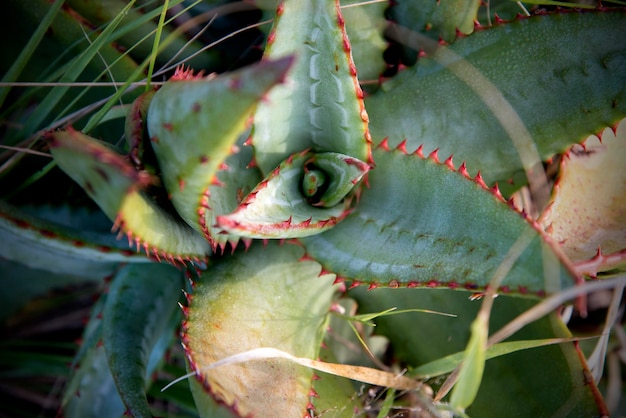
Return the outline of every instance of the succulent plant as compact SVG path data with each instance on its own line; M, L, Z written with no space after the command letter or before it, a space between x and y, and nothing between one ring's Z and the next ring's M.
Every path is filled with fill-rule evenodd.
M330 0L258 1L258 13L272 19L261 60L225 72L224 59L198 46L193 69L179 67L164 85L148 85L142 94L127 89L150 61L116 68L127 81L90 119L64 125L48 121L63 95L42 97L18 133L7 131L5 143L12 151L25 143L53 156L49 177L67 202L49 207L23 200L40 180L24 155L5 157L2 182L25 181L19 190L4 193L0 213L3 269L13 281L40 273L66 282L110 277L87 323L61 403L66 416L151 416L158 413L149 399L171 396L180 413L207 417L270 416L605 416L619 407L599 389L607 344L623 344L619 309L626 278L626 180L623 169L626 153L626 16L624 8L537 9L534 14L492 18L488 5L510 14L517 4L461 0L386 3ZM129 12L145 33L168 6L137 9L116 1L114 14L104 1L70 1L70 9L36 1L60 29L79 14L105 28L66 70L75 75L98 68L91 60L101 49L123 60L129 57L109 45L111 41L141 45L133 31L114 32ZM568 328L568 312L584 317L592 304L585 295L612 289L603 331L588 337ZM160 393L148 389L165 356L181 344L188 372ZM187 11L210 9L214 5L196 2ZM182 39L176 29L164 44ZM107 119L126 121L107 128ZM58 219L67 210L69 222Z

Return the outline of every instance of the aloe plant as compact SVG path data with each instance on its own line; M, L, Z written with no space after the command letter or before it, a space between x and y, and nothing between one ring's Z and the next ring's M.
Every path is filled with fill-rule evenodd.
M626 245L624 160L626 147L626 14L622 8L543 9L530 16L495 17L480 1L370 3L332 0L258 1L256 5L271 21L261 61L226 72L212 52L196 58L194 69L179 67L165 84L125 94L134 78L181 35L175 30L140 63L113 49L109 53L127 61L124 84L91 118L60 126L53 116L65 93L33 94L39 105L21 130L6 132L3 184L20 179L20 189L3 191L1 211L3 268L9 279L42 275L62 283L111 277L92 310L62 398L62 412L68 416L158 415L150 399L170 396L179 413L209 417L278 416L604 416L619 406L599 389L607 346L618 344L623 330L618 313L623 286ZM115 2L121 13L103 17L97 8L108 2L73 1L70 6L105 29L65 68L77 75L99 68L94 56L112 41L142 45L124 29L135 26L125 15L144 21L141 10ZM590 339L567 328L567 312L573 309L583 318L592 306L585 294L614 288L604 328ZM48 177L71 204L49 207L23 198ZM154 391L153 375L173 366L162 361L182 345L188 375L178 368L164 392ZM8 155L25 143L52 155L53 163L28 165L27 154ZM40 2L60 28L75 16ZM166 3L146 15L142 30L149 36L153 17L165 18ZM489 5L509 14L518 4L498 1ZM214 7L195 2L187 12Z

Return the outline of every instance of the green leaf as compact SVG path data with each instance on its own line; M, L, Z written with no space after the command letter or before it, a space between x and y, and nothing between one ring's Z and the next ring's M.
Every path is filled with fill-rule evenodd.
M534 235L530 245L524 250L504 281L499 291L541 296L572 285L574 281L563 267L559 276L544 279L544 260L555 261L556 257L549 249L544 256L544 238L521 216L512 210L494 193L466 177L464 171L457 172L431 158L423 158L415 154L407 155L401 150L387 151L379 147L375 152L376 168L369 173L369 188L363 190L358 204L352 213L335 227L321 234L303 239L308 255L321 262L324 268L343 278L376 285L446 287L471 290L484 289L509 249L523 232Z
M468 171L473 174L479 170L488 184L510 180L528 164L518 154L535 154L541 159L546 159L604 126L610 126L626 114L626 72L619 70L626 65L626 42L626 28L623 12L616 11L607 13L591 12L535 16L497 25L460 39L419 62L415 69L407 70L383 85L381 90L366 101L372 135L377 143L387 138L392 148L406 139L409 153L423 143L425 154L437 148L444 159L453 154L456 161L466 161Z
M125 407L115 385L108 363L103 345L99 344L102 334L102 314L108 294L104 293L95 303L88 322L83 332L82 343L70 367L71 372L67 383L65 387L62 402L63 416L70 418L95 418L103 416L119 416L124 413Z
M166 84L156 93L150 104L148 115L148 131L162 173L164 184L177 211L187 223L201 233L216 247L216 231L212 228L214 216L209 186L216 183L216 175L228 156L237 151L233 148L244 128L254 108L268 90L281 81L294 60L290 57L277 60L271 60L217 77L186 80L177 79ZM226 209L229 213L234 207Z
M206 367L229 356L262 347L270 347L284 351L298 357L317 358L327 321L327 314L335 291L333 275L322 274L318 263L302 259L304 252L301 247L291 244L279 245L271 240L266 246L253 245L247 253L237 253L231 257L225 257L212 264L212 269L203 274L195 285L184 332L184 341L192 370L197 372L209 393L194 392L194 396L200 403L205 396L213 396L229 408L235 408L238 416L302 416L307 411L313 371L283 359L255 360L247 363L226 365L208 371ZM207 411L199 410L201 416L209 416Z
M452 391L450 399L450 404L452 408L459 411L463 411L472 404L475 399L477 393L482 379L485 365L488 334L488 318L479 312L479 313L470 326L471 334L467 347L463 355L463 359L457 381Z
M571 338L550 338L546 339L509 341L496 344L488 348L485 353L485 359L487 360L510 354L519 351L542 347L549 345L561 344L575 341ZM428 379L434 377L443 375L451 372L460 364L463 359L464 352L458 352L422 365L410 371L407 375L422 379Z
M290 157L279 166L246 197L232 214L217 217L217 224L228 232L251 238L287 238L307 236L330 228L346 216L352 199L346 198L369 169L368 165L352 157L335 153L317 153L303 152Z
M564 343L524 350L494 358L486 362L484 374L476 399L466 412L470 416L519 416L523 417L552 416L558 412L566 416L600 416L605 410L594 383L587 379L588 373L578 348L574 343ZM470 326L480 307L480 302L470 300L465 293L450 290L436 289L378 289L367 291L363 286L351 290L350 295L358 300L361 312L377 312L393 307L400 309L420 308L455 313L456 317L413 314L387 316L377 319L376 333L388 337L398 359L415 368L443 358L448 355L464 351L470 336ZM519 330L511 339L518 341L571 338L571 335L557 314L551 314ZM488 329L498 330L509 321L533 306L536 302L530 299L516 298L501 295L495 299Z
M320 0L311 0L306 2L286 1L280 6L274 29L269 36L265 57L272 58L295 54L297 58L285 84L272 89L255 113L252 141L255 147L256 162L265 176L290 155L309 149L315 152L338 152L369 163L369 133L367 127L367 116L362 99L363 95L356 77L356 70L352 62L349 43L345 34L343 19L340 14L338 1Z
M171 319L176 311L182 285L182 274L178 269L166 264L157 264L139 265L131 264L120 271L114 278L110 288L103 314L103 342L109 366L119 392L130 413L136 417L152 417L146 395L146 383L149 357L158 340L165 334L171 338L175 331Z
M151 178L144 172L135 171L128 161L94 139L72 129L62 131L52 132L47 136L51 152L59 166L84 189L103 211L128 238L129 243L135 243L138 249L143 248L145 252L158 258L162 257L169 260L202 259L210 252L210 246L202 236L161 208L150 198L140 191L151 182Z
M147 262L146 258L136 254L128 247L115 241L115 237L109 233L104 233L68 227L29 215L23 210L0 201L0 243L0 257L17 262L30 267L60 274L65 274L84 277L93 279L106 277L122 262Z
M385 17L385 9L389 6L384 2L378 2L362 4L362 0L341 0L341 12L345 20L346 30L352 49L352 56L358 72L359 81L376 81L386 68L383 53L388 47L388 42L382 37L387 24Z
M408 0L398 0L389 9L390 19L399 25L410 30L424 35L426 40L431 39L436 41L440 38L448 42L453 41L457 35L456 30L469 35L474 29L474 22L477 18L477 14L480 2L475 0L449 0L444 2L433 0L412 1ZM405 64L414 65L417 58L417 51L424 47L421 40L410 48L403 47L403 60ZM400 44L404 43L407 39L396 39Z
M75 388L75 393L69 393L63 409L63 416L69 418L83 418L116 417L123 415L125 411L125 406L121 399L110 372L103 346L97 346L90 349L85 355L77 372L73 376L69 387Z

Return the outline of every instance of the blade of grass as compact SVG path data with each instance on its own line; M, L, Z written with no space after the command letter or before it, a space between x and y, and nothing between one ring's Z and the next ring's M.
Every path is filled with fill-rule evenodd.
M16 81L19 75L43 38L50 25L63 5L64 0L55 0L24 48L21 51L19 55L2 79L2 82L12 82ZM10 86L0 89L0 106L1 108L10 90Z
M62 76L60 81L65 82L75 81L103 45L110 40L110 35L121 21L123 19L125 11L129 10L134 4L136 0L131 0L124 9L124 11L117 16L82 54L76 58L69 67L66 73ZM36 131L37 128L49 114L67 92L70 87L56 87L49 93L35 110L23 128L21 132L27 136Z
M165 0L162 9L157 27L156 34L155 34L153 46L148 69L147 79L147 83L145 89L146 93L151 88L150 83L152 76L159 49L159 44L161 37L165 19L166 13L169 7L169 0Z

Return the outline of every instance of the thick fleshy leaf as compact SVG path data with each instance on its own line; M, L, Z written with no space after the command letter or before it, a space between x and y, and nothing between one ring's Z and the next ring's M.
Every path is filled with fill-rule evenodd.
M448 42L453 41L457 35L457 30L465 34L471 33L474 29L474 22L477 18L477 14L480 2L475 0L451 0L443 2L435 0L412 1L408 0L395 1L389 9L390 19L402 26L411 30L421 33L431 39L442 39ZM417 51L424 45L412 45L412 49L404 47L403 58L404 64L413 65L417 57Z
M70 418L76 418L110 416L118 416L124 413L125 409L110 371L103 344L99 344L102 336L102 313L108 296L105 292L95 303L93 309L82 336L82 343L70 367L71 371L68 381L65 387L62 402L63 416Z
M254 108L270 88L282 82L294 59L288 57L277 60L271 60L217 77L199 78L172 81L163 86L152 99L148 113L148 132L162 172L164 184L177 211L187 223L201 233L215 245L215 231L211 229L213 215L209 185L218 184L216 174L223 166L227 157L236 151L235 143L244 130ZM225 209L230 212L234 207Z
M91 278L102 278L112 273L119 263L131 261L140 262L149 261L144 257L138 255L128 247L120 246L113 235L76 229L53 223L29 215L23 211L0 201L0 257L6 259L18 262L30 267L61 274L76 275Z
M382 86L382 90L365 101L371 118L370 129L375 142L387 139L393 147L406 139L410 153L423 143L426 154L437 148L444 158L453 154L457 161L466 161L470 170L480 170L486 182L510 180L527 165L534 163L533 155L546 159L604 126L610 126L626 114L626 72L620 70L626 65L626 30L624 12L589 12L534 16L478 31L419 61L415 69L404 71ZM527 161L520 160L520 152Z
M560 173L551 202L540 220L541 224L556 241L560 243L563 250L573 261L590 260L600 248L604 254L615 253L626 249L626 172L625 168L626 156L626 118L617 127L616 132L609 128L604 130L600 140L595 136L588 138L583 146L576 146L565 155L561 164Z
M279 6L275 26L269 37L265 58L275 58L296 53L297 58L285 84L272 89L266 100L259 105L254 117L253 141L257 163L265 176L292 154L308 149L317 152L335 152L342 153L369 163L369 133L367 127L368 118L362 100L363 94L358 83L350 52L350 44L346 35L338 1L320 0L304 1L286 1Z
M219 260L196 282L185 326L184 341L192 370L197 372L207 392L193 394L199 401L210 394L241 416L304 416L308 407L313 374L311 370L282 359L255 360L247 363L227 365L211 370L206 367L229 356L262 347L276 348L298 357L317 358L327 320L327 315L335 290L333 286L334 275L322 274L319 264L301 258L305 252L298 245L270 243L266 246L253 245L247 253L240 253ZM208 416L206 411L200 410L201 416Z
M319 153L303 152L292 156L278 167L245 198L237 210L231 214L217 217L218 225L228 232L251 238L289 238L306 236L316 234L333 226L347 215L351 200L348 196L369 169L369 165L352 157L335 153Z
M581 353L574 343L565 343L523 350L486 361L484 375L476 399L466 412L469 416L520 416L524 417L553 416L558 412L564 416L601 416L607 412L595 385L590 378ZM470 326L480 307L480 303L468 299L465 293L441 289L376 289L368 292L363 286L352 290L351 294L359 303L361 312L377 312L393 307L400 309L420 308L453 313L456 317L409 314L381 317L376 320L376 331L389 338L398 359L413 367L417 367L451 354L463 351L470 336ZM569 338L571 335L557 314L551 314L519 330L511 340L525 340L559 338ZM495 331L532 306L534 302L528 299L501 296L494 301L489 328Z
M564 269L554 277L544 279L544 262L559 263L540 235L522 216L512 210L492 191L486 190L479 180L471 181L463 170L457 172L431 158L405 154L402 150L387 151L379 147L374 154L377 167L369 173L369 188L364 190L354 211L335 227L319 235L303 239L308 254L323 264L324 268L344 278L377 285L447 287L471 290L484 289L509 250L522 234L530 234L534 237L512 267L500 290L538 295L549 293L573 284L573 280Z
M151 417L145 389L150 355L157 342L164 334L170 339L174 335L176 324L171 321L177 311L177 303L181 294L179 290L183 287L182 272L170 265L153 263L146 265L130 264L119 272L114 278L110 288L103 314L103 342L109 367L120 394L129 412L135 417Z
M94 139L72 129L53 132L47 136L51 151L58 165L88 193L104 212L128 238L129 242L136 244L138 250L143 247L145 252L158 258L162 257L169 260L202 259L211 251L209 245L202 236L161 208L140 190L152 181L146 173L136 171L125 159Z
M73 377L72 383L76 385L75 392L69 396L63 409L63 416L69 418L96 418L106 416L122 416L126 409L119 395L110 371L103 346L98 346L90 349L83 359L79 370Z
M341 12L345 20L346 30L351 43L353 59L357 69L359 81L377 80L385 69L386 65L383 59L383 54L389 44L383 37L383 32L387 24L385 17L385 9L389 6L384 2L379 2L363 4L361 0L341 0Z

